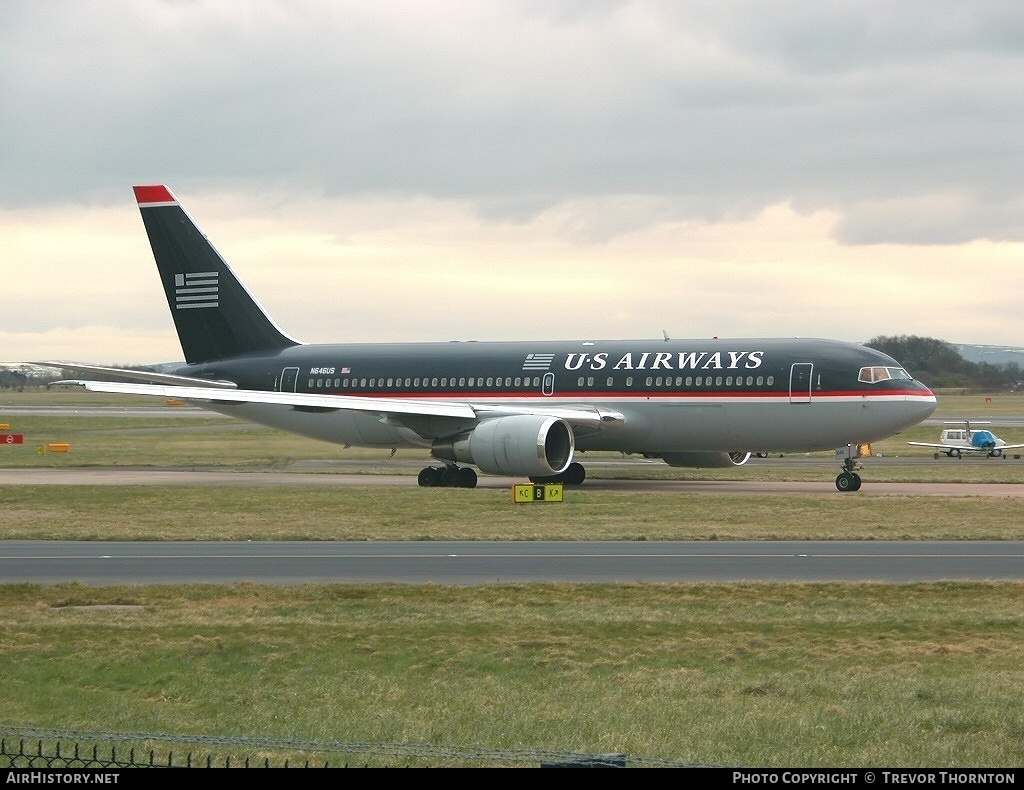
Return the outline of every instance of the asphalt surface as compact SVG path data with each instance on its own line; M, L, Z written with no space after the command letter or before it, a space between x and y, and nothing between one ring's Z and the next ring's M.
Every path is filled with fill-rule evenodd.
M275 585L314 583L371 583L469 585L508 583L587 583L862 582L901 583L962 580L991 581L1024 579L1024 541L953 541L941 542L859 541L660 541L544 542L540 541L250 542L156 542L0 541L0 583L53 583L76 582L89 585L244 583Z

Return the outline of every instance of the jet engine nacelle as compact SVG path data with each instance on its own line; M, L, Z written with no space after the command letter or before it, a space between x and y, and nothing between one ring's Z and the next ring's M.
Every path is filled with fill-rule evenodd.
M574 435L568 423L556 417L535 415L515 415L485 420L472 430L451 440L435 442L430 453L436 458L474 464L486 473L521 476L551 476L564 472L572 461L574 450Z
M751 457L751 452L672 452L659 455L669 466L678 467L718 468L744 465Z

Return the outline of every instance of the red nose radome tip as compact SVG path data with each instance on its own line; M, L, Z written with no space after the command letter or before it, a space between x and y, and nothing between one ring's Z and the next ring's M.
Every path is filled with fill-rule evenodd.
M138 185L133 188L138 205L160 203L164 204L177 202L168 188L164 185Z

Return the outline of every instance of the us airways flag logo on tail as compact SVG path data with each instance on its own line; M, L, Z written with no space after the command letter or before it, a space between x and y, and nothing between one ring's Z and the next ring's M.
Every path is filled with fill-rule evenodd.
M175 309L215 308L219 307L219 285L218 272L198 272L180 273L175 275Z

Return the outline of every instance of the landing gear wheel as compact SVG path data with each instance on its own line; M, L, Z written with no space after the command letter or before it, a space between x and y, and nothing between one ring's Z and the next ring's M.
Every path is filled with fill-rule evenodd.
M425 467L418 473L418 484L422 487L453 487L472 488L476 487L478 479L474 469L467 467L458 467L454 465L447 465L443 467Z
M585 468L580 464L576 462L572 462L566 470L561 476L565 484L570 485L577 486L582 484L586 476Z
M837 490L841 492L845 492L856 491L860 489L862 482L861 477L855 472L844 471L837 476L835 483Z
M421 487L436 487L442 484L442 480L443 470L436 467L425 467L418 473L418 485Z
M856 461L853 455L849 454L843 461L843 471L836 477L835 484L838 491L843 492L858 491L861 487L862 481L856 470L863 468Z
M582 484L586 476L586 471L582 464L573 461L562 473L556 475L544 476L530 476L529 481L535 484L560 484L577 486Z

